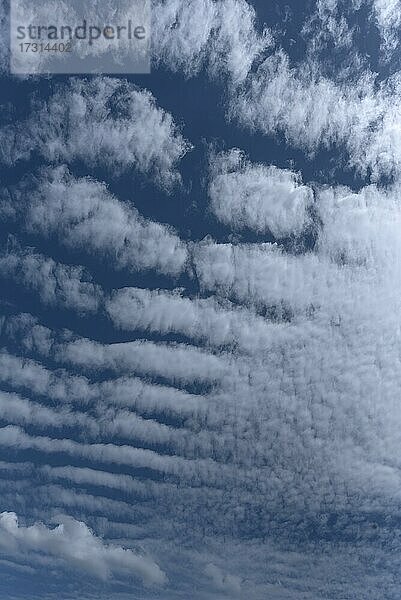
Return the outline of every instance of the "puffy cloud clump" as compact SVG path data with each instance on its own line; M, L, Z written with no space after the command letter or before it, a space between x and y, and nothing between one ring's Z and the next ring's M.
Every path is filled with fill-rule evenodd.
M107 544L102 540L94 535L84 522L78 521L71 517L65 516L58 517L59 525L53 528L48 527L42 523L36 523L30 526L20 526L16 513L3 511L0 515L0 548L8 555L16 555L28 559L38 553L42 553L54 559L60 559L65 566L83 571L102 580L106 580L115 575L123 574L141 579L147 584L155 584L160 585L166 583L166 576L157 564L150 558L138 555L132 551L121 547Z
M248 162L242 152L236 149L211 157L209 192L211 210L220 221L236 230L248 228L258 233L272 233L275 237L280 238L293 234L298 234L307 226L308 217L307 210L313 200L313 192L311 188L302 184L300 176L289 170L279 169L274 166L267 166Z
M99 77L94 79L73 79L66 85L60 85L47 102L40 102L35 106L31 116L27 121L4 127L0 132L0 158L5 163L11 165L21 160L28 160L34 152L50 162L68 162L79 160L91 166L105 168L114 173L129 171L134 168L154 176L164 185L169 186L180 180L175 166L191 147L183 138L169 113L158 107L152 93L140 89L124 80Z

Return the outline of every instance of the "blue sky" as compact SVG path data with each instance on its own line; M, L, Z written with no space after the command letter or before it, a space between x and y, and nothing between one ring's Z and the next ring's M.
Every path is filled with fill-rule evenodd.
M401 175L401 107L400 48L401 2L397 0L320 0L302 3L234 0L153 0L151 75L10 77L7 48L1 45L0 210L0 597L4 599L117 600L150 599L249 600L392 599L400 598L400 388L401 208L398 185ZM2 4L0 21L7 32L7 6Z

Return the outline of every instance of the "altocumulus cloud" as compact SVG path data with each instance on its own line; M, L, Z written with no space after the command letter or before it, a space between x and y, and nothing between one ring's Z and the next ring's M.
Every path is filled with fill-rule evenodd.
M0 219L12 233L1 242L0 270L5 299L1 306L0 399L0 548L1 592L6 598L12 582L35 583L31 598L189 598L356 599L399 598L400 418L401 362L400 358L401 210L398 188L401 152L399 121L400 81L394 61L400 3L320 1L297 22L289 10L282 28L302 34L307 50L299 55L274 22L263 23L266 14L242 0L154 2L154 73L149 79L150 92L124 80L101 77L62 80L42 93L36 80L10 83L37 91L37 98L0 129L1 152L5 178L0 197ZM199 84L222 94L226 108L212 139L203 139L199 103L181 127L179 94L184 89L193 94ZM387 70L378 77L359 44L355 16L375 31ZM328 47L350 55L330 71L323 60ZM164 70L180 87L168 93L157 78ZM16 598L26 598L26 590L16 589ZM39 581L46 568L46 585Z
M209 72L212 78L225 76L228 94L228 116L237 119L241 125L268 134L283 134L293 146L313 153L323 148L342 147L348 155L340 160L349 167L378 179L383 175L399 176L401 145L398 123L399 104L401 100L399 73L395 72L386 80L377 82L375 73L358 53L351 52L355 63L347 66L350 77L330 78L322 72L323 66L313 58L316 48L316 39L305 58L292 64L289 55L269 31L257 26L255 10L245 2L219 2L205 1L197 5L195 21L187 4L176 0L162 2L162 9L157 14L155 30L156 46L156 61L161 59L171 70L182 69L190 76L195 75L202 64L210 64ZM333 43L337 46L344 44L345 15L354 14L365 4L377 24L385 46L394 48L398 45L399 2L374 1L345 3L322 1L317 2L317 13L330 32L326 44ZM223 53L216 52L216 47L226 49Z
M72 248L79 248L93 253L99 257L105 256L119 268L126 268L133 270L152 268L168 274L179 274L186 260L186 248L171 228L143 218L134 207L122 202L109 193L104 184L92 179L73 177L64 165L41 173L36 181L29 178L16 188L12 188L5 191L2 202L4 216L11 220L24 219L24 227L30 234L39 232L46 237L57 236L62 245Z
M175 169L175 164L191 147L181 136L169 114L156 106L155 100L150 93L115 79L99 78L91 81L72 79L69 85L60 87L47 102L35 107L34 115L26 122L16 127L4 128L1 135L2 159L7 163L28 159L34 150L52 162L81 160L89 165L97 165L122 171L135 168L144 173L152 172L163 184L170 185L177 180L178 174Z
M260 233L271 232L274 236L279 238L287 235L300 233L306 226L308 207L312 204L313 194L312 189L302 185L296 174L288 170L277 169L273 166L254 165L248 164L239 150L234 150L211 159L211 179L209 191L212 209L218 219L236 229L248 228Z

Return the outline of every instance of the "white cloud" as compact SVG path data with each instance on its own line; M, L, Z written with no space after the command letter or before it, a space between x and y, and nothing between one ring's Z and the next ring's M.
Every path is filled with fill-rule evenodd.
M302 185L299 175L287 170L279 169L275 167L249 163L241 151L235 149L228 152L211 157L209 192L212 211L220 221L236 230L248 228L261 234L270 232L277 238L300 233L308 222L307 209L313 199L313 192L309 187Z
M336 83L319 75L318 66L306 63L297 68L291 68L288 58L282 51L278 51L263 62L249 80L249 87L233 94L231 112L242 124L259 130L266 134L282 132L290 143L309 152L316 152L319 148L336 146L339 150L344 149L348 155L349 166L356 169L362 174L371 173L374 178L384 175L396 175L400 173L401 163L401 137L396 116L401 97L397 90L400 84L397 78L375 91L372 74L366 72L357 82Z
M16 356L9 353L3 350L0 354L0 381L17 389L31 390L34 394L49 396L52 400L61 401L66 401L85 404L96 398L96 393L97 387L91 390L90 382L84 377L68 375L65 371L56 372L48 369L36 361Z
M167 274L178 275L184 267L187 256L186 248L177 235L170 228L159 223L144 219L131 204L125 204L110 193L104 184L88 178L75 179L64 166L44 171L38 182L27 181L13 191L8 208L3 205L1 212L7 217L11 216L22 221L23 226L29 233L41 234L48 238L55 236L65 246L89 252L101 257L107 257L116 268L132 271L151 269Z
M157 412L183 416L189 416L198 413L204 413L205 403L203 399L174 388L148 383L134 377L124 377L99 383L91 382L84 376L72 375L62 369L56 371L47 369L39 362L25 358L18 357L4 351L0 353L0 381L15 389L27 391L47 397L53 401L64 403L66 402L84 406L100 403L100 406L116 406L129 407L144 415L148 415Z
M229 376L229 361L185 344L167 344L150 342L146 340L105 345L82 338L65 344L61 344L54 347L54 355L56 360L83 367L90 370L111 369L117 373L131 373L136 372L146 376L163 377L179 383L192 382L196 381L210 383L217 382Z
M235 575L225 574L220 568L210 562L205 568L205 573L212 581L215 587L219 590L227 594L237 596L241 593L241 579Z
M0 470L3 471L10 471L14 473L27 474L31 471L32 467L33 466L29 463L13 463L2 461L0 461Z
M32 503L33 507L39 504L44 508L50 509L50 511L42 510L37 510L33 512L32 519L40 519L45 513L47 521L56 514L63 513L67 510L76 514L77 518L90 521L93 515L114 515L128 521L130 521L135 518L135 508L131 505L121 500L114 500L101 495L96 495L73 489L69 489L58 485L35 485ZM14 494L7 502L7 506L21 506L17 501ZM23 504L19 510L26 510Z
M261 34L255 28L255 11L251 5L243 0L192 0L188 1L178 0L169 0L165 2L157 1L154 6L153 21L153 44L154 62L164 64L174 71L181 70L188 75L194 75L206 64L213 76L228 75L231 81L238 83L246 78L256 58L272 44L272 37L266 28Z
M81 413L71 411L67 409L61 409L55 410L21 397L14 393L8 393L0 390L0 411L2 420L11 423L34 425L39 426L44 429L51 428L59 429L65 427L79 427L86 430L88 434L95 435L99 432L99 427L95 421L90 417Z
M210 447L210 435L206 432L195 436L192 428L186 428L169 426L147 416L156 410L166 411L164 392L178 398L180 394L185 398L185 394L176 390L176 394L159 386L151 386L132 380L125 383L115 380L111 384L87 385L86 389L80 388L80 394L77 399L70 395L62 395L62 406L51 407L44 403L40 403L14 393L0 391L0 411L2 420L7 423L28 426L34 426L45 432L51 429L57 430L68 428L70 434L92 440L102 439L106 441L121 439L148 447L165 445L189 457L207 455ZM135 397L140 387L149 389L148 398L145 396L143 400L146 404L142 411L147 418L139 416L135 411L141 412L141 406L135 406ZM71 409L70 404L77 402L87 405L86 392L91 398L90 408L91 414ZM190 406L183 406L181 411L178 402L174 407L177 414L183 417L187 412L187 417L194 413ZM1 376L0 381L18 386L18 374L14 378ZM153 403L147 401L153 390L156 399L158 390L160 397L159 402ZM64 383L68 391L68 378L66 382L62 380L56 388L60 395ZM38 390L34 385L29 387L29 394L36 394ZM118 403L114 398L116 394L122 396ZM119 404L126 404L128 408L117 408ZM123 392L130 394L130 398L124 399ZM0 361L0 366L4 366L4 360Z
M399 46L401 19L401 4L400 0L373 0L373 12L375 16L377 25L382 38L382 48L386 56L390 57Z
M101 406L93 406L94 417L75 410L73 411L67 408L51 408L21 397L17 394L0 391L0 411L2 420L9 423L29 426L33 425L45 431L51 428L56 430L64 428L73 428L74 433L84 433L86 438L97 439L101 436L105 439L115 439L122 438L145 444L165 444L178 449L185 447L187 453L193 455L201 444L194 439L191 431L167 426L150 419L145 419L127 410L118 410Z
M158 343L145 340L137 340L130 342L103 344L90 339L78 336L67 330L57 332L38 324L32 316L26 313L3 320L3 334L15 343L21 343L29 351L38 353L44 357L50 357L58 363L77 366L89 371L97 371L101 369L109 369L117 373L136 373L146 376L167 378L173 383L182 384L195 382L213 385L230 378L233 370L233 359L227 354L215 355L205 350L187 344L169 343Z
M167 496L162 492L165 490L171 494L173 490L173 485L166 483L162 484L149 481L141 481L129 475L112 473L96 469L69 466L65 467L51 467L46 465L41 468L41 472L50 479L69 481L79 485L83 485L88 484L92 486L100 486L104 488L118 489L128 494L132 494L147 498L152 494Z
M328 262L314 254L295 256L286 253L274 244L219 244L206 240L195 249L194 258L197 278L204 293L213 293L222 298L227 298L263 312L273 309L272 318L275 313L278 320L284 319L288 316L310 310L311 306L322 301L322 295L330 294L329 280L333 278L345 279L347 274L338 273L337 269Z
M196 4L196 17L193 16L192 4L183 6L179 0L170 0L158 14L155 27L157 43L155 47L156 58L173 70L181 70L193 76L203 64L211 64L210 76L221 78L221 74L231 74L227 83L228 116L251 130L257 130L267 135L280 133L294 146L312 155L322 148L334 148L343 153L344 162L363 176L376 180L383 176L398 176L401 172L401 133L398 123L401 103L400 78L398 73L379 84L362 57L356 54L351 62L352 68L345 68L336 81L322 74L322 65L315 60L316 48L322 44L329 47L333 39L337 46L349 46L353 36L335 2L321 2L318 6L317 17L326 29L326 33L315 39L315 47L306 58L293 66L288 55L278 47L267 58L265 49L272 45L270 38L257 34L251 6L241 1L214 2L205 0ZM394 37L400 15L399 0L376 0L373 8L386 44L394 45ZM355 1L350 9L357 9L359 3Z
M12 248L8 247L0 256L0 275L4 278L11 279L31 291L37 292L42 302L49 305L75 309L78 313L96 312L101 304L103 294L100 287L92 282L89 274L81 267L60 264L48 257L36 252L31 248L23 249L15 243Z
M257 32L254 9L243 0L225 0L184 3L180 0L171 0L158 4L154 14L154 61L190 75L196 74L203 65L208 65L212 78L228 73L230 112L241 124L270 134L281 131L292 144L309 152L316 152L319 147L344 147L349 159L349 166L363 174L377 179L382 175L400 174L401 144L397 118L401 96L398 74L379 86L374 83L375 75L363 67L363 61L359 58L359 74L351 83L345 76L335 81L321 75L320 65L307 59L298 66L291 67L288 56L280 49L266 59L266 49L272 46L271 35ZM60 89L44 108L25 125L3 129L3 160L9 163L28 157L34 148L51 161L81 159L93 164L106 164L116 171L135 166L144 172L155 171L167 186L178 179L174 165L189 148L177 131L169 115L156 108L149 94L107 78L100 78L91 82L72 80L68 94ZM320 1L317 8L317 17L327 32L315 44L328 44L332 38L337 45L349 46L352 33L341 15L343 10L337 3ZM399 0L374 0L372 8L387 51L395 48L398 42L398 25L401 15ZM131 119L112 116L106 107L110 98L126 103ZM70 124L66 133L62 132L67 109ZM29 128L32 147L26 145L25 134ZM84 131L78 126L84 118L87 126ZM355 1L350 10L358 9L359 4Z
M58 87L47 103L33 107L33 115L26 121L4 127L0 132L0 157L3 162L10 164L29 159L33 151L54 163L78 160L84 161L87 165L107 167L112 173L129 171L135 168L142 172L152 174L163 184L169 186L180 180L175 166L190 147L180 134L170 114L157 107L151 92L139 89L123 80L100 77L91 80L71 79L69 85ZM118 106L114 111L111 106Z
M83 571L102 580L106 580L115 575L122 575L126 577L138 577L148 584L164 585L167 580L166 576L157 564L149 557L137 555L130 550L117 546L107 545L90 530L85 523L68 516L60 516L56 527L50 528L40 522L29 526L20 525L16 514L12 512L2 512L0 516L0 546L5 553L11 555L21 555L28 558L33 553L42 553L50 557L61 560L66 567Z
M398 232L401 224L401 208L397 186L382 191L375 186L367 186L356 193L346 188L327 188L320 191L318 201L319 209L324 225L319 242L319 250L322 255L326 254L333 260L346 265L364 266L375 270L375 274L378 279L383 278L382 286L391 285L391 276L396 277L401 251Z
M130 466L132 468L145 468L160 472L161 474L178 476L192 483L208 482L209 485L225 487L226 482L232 480L236 477L235 472L231 466L218 463L212 459L187 459L177 455L164 455L150 450L127 445L105 444L86 444L77 442L68 438L59 439L42 436L30 436L21 428L11 424L0 429L0 446L18 449L31 449L46 453L64 453L73 457L79 457L91 461ZM220 479L224 476L224 480Z
M70 466L64 467L51 467L45 464L40 470L40 477L52 481L57 481L66 486L71 487L71 484L84 488L88 486L97 488L97 498L107 500L107 496L102 496L102 490L106 490L106 494L113 490L118 490L124 493L125 497L129 499L135 510L135 501L139 498L148 502L148 506L143 508L143 514L148 513L153 522L156 529L167 531L176 526L176 518L177 510L185 510L189 514L191 510L196 509L203 512L202 501L199 496L199 490L196 485L192 485L190 480L179 487L173 482L143 479L129 475L91 468ZM224 491L206 486L203 490L203 500L209 502L210 510L218 503L224 502ZM60 486L46 484L48 490L60 489ZM151 505L151 500L157 500L160 505L156 508ZM78 503L81 495L74 490ZM14 469L14 476L18 473L18 469ZM74 496L70 496L72 502Z
M315 53L320 51L325 52L331 42L336 49L347 49L347 59L355 58L354 53L356 54L353 44L353 39L355 31L355 27L351 27L348 22L347 15L342 14L341 8L345 5L338 0L317 0L315 12L307 19L302 30L302 35L307 39L308 45L308 52ZM346 3L346 9L351 10L357 8L358 0L351 0ZM339 56L335 54L333 58L338 60Z
M259 349L265 347L271 337L277 333L277 327L242 307L237 307L226 301L219 304L214 297L204 299L183 297L179 290L172 292L134 288L126 288L115 290L105 308L116 326L126 330L139 330L167 334L172 332L182 334L207 346L214 347L223 347L227 346L253 354Z

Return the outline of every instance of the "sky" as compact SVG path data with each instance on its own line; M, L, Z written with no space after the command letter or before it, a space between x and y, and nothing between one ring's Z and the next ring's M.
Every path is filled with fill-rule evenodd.
M152 73L143 75L15 76L9 74L7 3L1 0L0 17L0 245L0 598L6 600L399 600L401 593L401 206L401 0L253 0L152 0Z

